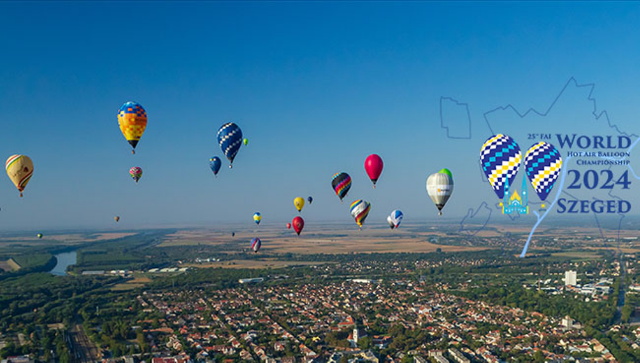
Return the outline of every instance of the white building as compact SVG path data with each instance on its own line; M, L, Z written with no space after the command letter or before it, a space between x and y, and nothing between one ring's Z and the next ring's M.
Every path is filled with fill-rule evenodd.
M565 286L570 286L568 285L576 286L577 284L577 273L576 271L568 270L570 271L565 271L565 276L564 280L565 282Z

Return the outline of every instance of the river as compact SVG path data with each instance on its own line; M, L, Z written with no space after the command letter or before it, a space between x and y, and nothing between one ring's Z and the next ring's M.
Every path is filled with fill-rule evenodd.
M57 263L55 267L50 271L53 275L62 276L66 275L66 271L67 267L76 263L77 257L77 251L72 251L70 252L66 252L55 255L57 259Z

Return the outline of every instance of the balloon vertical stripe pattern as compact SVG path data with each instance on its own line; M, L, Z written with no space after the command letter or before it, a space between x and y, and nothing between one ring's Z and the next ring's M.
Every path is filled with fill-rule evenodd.
M243 137L241 129L235 123L229 122L221 126L217 133L217 139L222 151L229 161L231 167L236 156L242 144Z
M480 152L480 159L482 168L497 196L502 199L504 196L506 183L511 186L519 169L522 158L521 150L518 145L511 137L501 134L496 134L485 141Z
M346 172L340 172L342 173L337 173L333 175L332 180L332 187L337 195L341 200L344 198L351 187L351 178Z
M526 175L541 200L544 201L552 189L561 171L563 163L560 153L553 145L546 142L538 142L530 147L526 153L524 163Z
M7 174L18 190L21 197L23 191L31 178L33 174L34 169L32 160L28 156L24 155L17 155L17 154L9 157L6 162L6 170Z
M350 208L350 212L356 223L361 228L369 212L371 207L370 203L362 200L356 200L351 204Z
M135 181L137 183L141 177L143 173L142 169L139 167L131 167L129 171L130 175Z

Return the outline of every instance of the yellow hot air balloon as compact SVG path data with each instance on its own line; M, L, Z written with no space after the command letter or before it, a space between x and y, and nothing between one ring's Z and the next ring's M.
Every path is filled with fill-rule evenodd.
M139 104L135 102L127 102L119 109L118 116L118 121L120 129L126 139L132 147L132 153L135 153L135 148L145 130L147 123L147 115L145 109Z
M304 206L305 202L304 198L300 197L296 197L293 202L296 209L300 212Z
M34 168L32 161L28 156L24 155L13 155L7 159L6 164L6 170L9 177L14 184L20 192L20 197L23 196L22 192L26 186L32 176Z

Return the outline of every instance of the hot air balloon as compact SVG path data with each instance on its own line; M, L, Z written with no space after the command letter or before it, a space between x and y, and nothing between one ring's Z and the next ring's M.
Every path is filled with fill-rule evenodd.
M364 167L366 172L371 180L375 189L376 183L382 172L383 168L383 162L380 156L376 154L370 154L366 159L364 163Z
M286 223L286 227L287 229L291 229L291 223Z
M441 169L439 172L429 175L426 181L426 189L429 196L438 209L440 215L442 215L442 209L445 205L453 192L453 180L451 172L447 169Z
M235 235L235 232L232 232L232 237L236 236Z
M310 195L307 199L308 203L311 204L313 200L313 199Z
M389 216L388 221L390 219L392 223L393 221L394 228L398 228L403 218L403 213L399 210L393 210Z
M7 174L16 187L20 193L20 198L24 194L22 193L29 181L32 176L34 169L32 160L28 156L24 155L12 155L7 159L6 164L6 170Z
M120 218L119 216L115 216L114 219L116 222L119 222Z
M298 212L300 212L304 206L305 202L305 200L301 197L295 197L293 201L294 205Z
M216 177L221 167L221 160L219 157L215 156L209 159L209 165L211 169Z
M139 167L131 167L129 171L130 176L134 179L136 183L138 182L141 177L143 172L141 168Z
M255 212L257 213L254 213L253 218L254 222L259 225L262 218L261 214L259 212Z
M551 144L541 141L531 146L525 154L524 163L525 170L527 177L535 190L541 201L545 201L548 195L551 191L557 179L560 174L563 162L559 151Z
M121 132L132 147L132 153L135 153L135 149L139 141L145 130L147 123L147 115L145 109L139 104L135 102L127 102L120 107L118 114L118 121Z
M369 212L371 207L370 203L362 200L356 200L351 204L350 208L350 212L354 219L355 219L356 223L361 229L364 222Z
M222 125L217 133L217 140L224 154L230 162L230 168L232 168L233 161L241 146L243 138L241 129L234 123L230 122Z
M261 246L261 241L260 239L256 237L251 240L251 250L252 250L256 253L258 252Z
M394 221L392 220L391 216L387 216L387 223L389 224L390 228L390 229L394 229L395 225Z
M302 217L298 216L297 216L292 220L291 225L292 225L295 232L299 235L304 227L304 221Z
M482 168L496 195L501 199L504 197L505 187L507 185L511 186L519 169L522 157L520 149L518 145L511 137L501 134L497 134L487 139L480 150L480 159Z
M345 197L351 186L351 178L346 172L340 172L342 173L337 173L333 175L331 184L336 194L341 200Z
M41 239L43 236L43 234L42 233L38 233L37 236L37 238Z
M244 138L243 141L243 143L245 146L248 145L249 141L247 138Z

